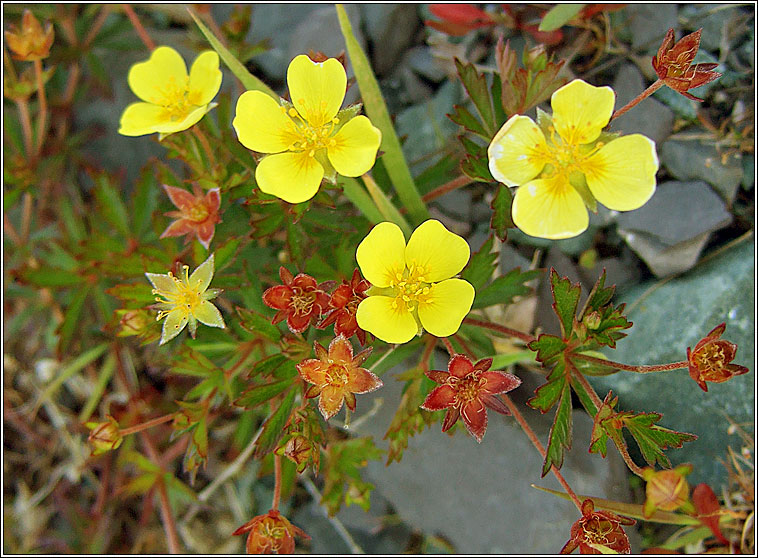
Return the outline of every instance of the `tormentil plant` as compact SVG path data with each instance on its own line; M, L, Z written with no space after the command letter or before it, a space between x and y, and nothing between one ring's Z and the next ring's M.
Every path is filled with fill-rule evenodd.
M495 247L514 227L543 243L582 234L599 203L619 212L639 208L655 195L658 158L655 142L641 134L618 136L607 125L664 84L682 94L717 77L710 62L693 66L700 30L676 43L671 30L652 62L659 81L614 113L617 93L584 74L566 84L566 60L553 61L544 45L524 50L521 66L509 44L499 40L494 50L498 70L487 76L471 63L454 60L469 105L450 107L450 118L461 126L460 176L447 183L412 173L376 77L341 5L336 10L355 80L348 78L344 53L312 53L294 56L286 71L287 92L280 96L246 68L253 54L265 56L265 46L244 43L250 18L242 6L220 27L208 9L192 17L205 41L189 71L174 46L156 46L132 7L92 9L91 31L62 8L55 17L68 45L53 44L52 28L25 12L20 29L6 35L15 60L34 63L34 88L16 73L9 56L6 94L18 108L7 205L20 207L21 225L7 217L6 230L16 250L8 261L19 292L32 291L48 308L56 330L46 329L60 358L74 356L32 405L54 418L74 416L96 456L86 464L88 482L100 486L92 517L136 497L143 498L141 526L148 524L155 499L169 552L204 551L190 534L195 516L220 510L217 489L227 487L240 528L223 536L245 535L247 553L291 553L310 537L289 520L294 488L301 482L333 516L346 504L370 508L373 486L361 477L361 468L384 455L372 438L354 434L373 413L363 394L383 389L389 368L403 366L403 397L382 402L397 411L387 429L387 465L400 460L414 435L438 421L437 435L471 435L472 456L488 431L499 427L488 408L517 423L542 458L541 476L553 474L578 513L561 552L631 552L627 530L639 520L697 527L719 544L738 548L734 527L745 519L727 513L707 484L688 489L689 464L673 467L665 451L696 440L696 436L664 427L662 413L625 410L615 393L597 394L588 377L618 374L690 374L692 390L707 398L708 386L748 373L722 322L699 340L682 341L680 362L629 365L608 357L632 326L603 271L581 305L581 288L557 270L515 268L498 277ZM164 156L151 160L128 189L121 178L68 155L67 125L55 120L56 134L48 133L47 91L60 86L42 67L48 53L61 70L74 51L87 54L111 16L132 26L148 51L123 79L141 101L124 106L118 131L129 142L155 141ZM561 470L571 436L575 400L594 421L590 439L572 441L603 457L617 450L631 473L647 483L646 501L634 504L577 494ZM493 202L487 239L473 255L466 227L428 212L429 201L476 182ZM560 43L565 35L536 28L520 8L491 13L475 8L436 8L437 26L456 35L501 25ZM553 334L542 323L524 332L486 317L482 309L501 309L533 291L533 280L545 276L559 329ZM97 381L74 412L61 413L55 395L60 386L76 374ZM550 18L594 28L598 10L572 6L570 15L549 11ZM511 396L536 366L543 382L524 405ZM65 196L46 207L57 185L84 179L88 195ZM555 413L548 437L542 442L529 424L532 412ZM225 484L244 470L263 478L252 495ZM34 206L59 220L36 236L29 233ZM221 61L246 91L232 95L222 91ZM342 108L348 86L358 88L362 103ZM519 349L516 370L510 354L497 353L504 340ZM433 358L437 349L448 358L447 370L437 370ZM71 66L67 78L75 90L80 70ZM537 106L549 101L552 115ZM536 108L536 121L524 113Z

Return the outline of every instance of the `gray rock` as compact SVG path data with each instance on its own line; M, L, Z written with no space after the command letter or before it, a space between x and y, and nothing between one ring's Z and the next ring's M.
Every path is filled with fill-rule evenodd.
M406 54L406 62L412 70L421 76L431 81L440 82L447 77L445 69L440 63L439 59L434 56L430 47L426 46L417 46L408 50Z
M626 7L622 16L626 16L626 23L630 30L633 50L644 51L657 49L669 28L677 30L679 26L677 16L678 7L674 4L659 3L657 4L633 4Z
M457 551L474 554L491 553L556 553L568 539L571 526L580 516L572 503L531 488L530 483L559 490L560 486L552 475L540 478L542 459L513 419L490 411L488 429L480 445L462 427L451 436L440 432L440 422L410 439L402 460L387 467L382 462L369 462L365 475L392 504L404 522L428 534L441 535L451 542ZM592 421L582 412L574 412L574 449L567 454L562 473L577 493L629 501L624 467L617 455L610 451L606 460L587 452ZM391 372L383 376L385 387L359 400L359 410L371 406L365 399L381 397L385 402L377 414L360 426L359 434L372 434L379 446L400 398L403 384L394 380ZM524 406L523 402L542 380L527 375L522 386L512 393L527 420L544 444L553 416L543 415ZM437 354L437 367L444 367L447 357ZM549 521L550 529L545 529L543 521Z
M741 444L737 435L728 435L729 417L750 433L754 419L755 363L754 284L754 242L744 242L694 269L686 275L658 285L657 289L647 293L655 283L642 284L624 294L624 302L628 302L628 317L634 324L627 337L619 342L616 351L605 351L614 360L631 364L652 364L686 360L686 347L692 347L713 328L724 321L727 325L724 338L739 345L735 364L747 365L752 371L721 384L708 384L709 391L705 394L689 376L686 369L645 375L623 372L604 378L593 378L592 382L602 397L611 388L619 397L619 409L663 413L662 426L698 435L699 439L666 452L673 465L691 462L696 468L688 480L692 486L700 482L708 482L717 493L727 481L726 471L720 460L727 459L727 446L732 446L739 455Z
M671 139L662 144L659 149L661 164L676 178L680 180L705 180L716 190L727 203L731 203L734 199L737 189L743 178L742 161L730 156L723 162L720 154L714 146L697 141L684 141Z
M658 100L649 97L628 112L613 121L611 131L626 134L640 133L655 141L659 145L670 135L673 127L674 117L673 111ZM623 107L646 88L642 75L634 65L628 64L621 67L617 74L612 87L616 93L616 109Z

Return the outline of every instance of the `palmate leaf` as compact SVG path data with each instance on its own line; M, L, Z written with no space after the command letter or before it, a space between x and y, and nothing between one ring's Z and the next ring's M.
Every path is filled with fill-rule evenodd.
M550 432L544 461L541 476L543 477L549 472L551 467L554 466L558 469L562 467L565 451L571 448L572 438L572 417L571 390L569 384L564 377L561 390L559 393L560 400Z
M572 330L578 304L580 296L581 288L579 284L572 284L570 280L566 277L560 278L555 269L551 268L550 275L551 290L554 300L552 306L559 320L563 338L567 340Z
M497 128L496 124L491 96L487 83L486 77L478 72L472 63L465 64L455 57L454 63L460 79L479 115L482 121L485 133L485 139L489 140L493 137Z
M556 336L545 334L541 334L536 341L532 341L528 346L531 350L537 352L536 360L540 362L545 366L557 361L557 358L566 347L565 341ZM552 377L555 372L554 370L549 377Z
M565 362L561 360L558 362L549 376L547 382L538 387L535 391L535 395L527 401L528 406L540 411L544 414L552 408L561 396L567 384L567 375Z
M680 448L683 443L697 439L696 435L671 430L655 424L663 417L660 413L640 413L636 414L624 413L622 417L624 425L632 435L637 443L644 458L649 465L654 466L656 462L663 467L671 467L670 462L662 451L667 448Z
M498 277L488 285L477 291L475 300L473 304L472 308L483 308L497 304L511 304L516 296L523 296L532 292L532 288L524 284L539 276L541 270L529 270L521 272L519 266L508 272L506 275Z
M627 335L619 330L631 328L632 324L623 314L625 303L615 307L610 303L615 291L615 286L605 287L606 273L605 269L596 282L589 294L584 306L579 315L579 320L586 324L592 322L592 327L588 327L586 333L587 337L599 345L603 345L615 348L616 341Z

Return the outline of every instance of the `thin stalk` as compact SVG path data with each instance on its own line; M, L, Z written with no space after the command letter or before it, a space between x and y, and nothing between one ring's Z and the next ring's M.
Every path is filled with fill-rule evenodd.
M125 436L131 434L143 431L163 423L167 422L175 417L176 413L171 413L166 415L165 415L125 429L120 429L119 431L121 436Z
M216 165L216 160L214 156L210 145L206 136L199 127L199 125L196 125L191 128L194 134L201 144L208 157L209 162L211 167L215 169Z
M136 32L142 41L149 50L152 51L156 48L155 44L140 22L139 18L133 9L130 4L122 4L122 8L130 20Z
M28 106L28 101L25 99L19 99L15 101L18 109L25 149L27 158L33 157L33 134L30 116Z
M451 357L455 355L457 353L456 352L450 341L446 338L441 338L441 342L442 341Z
M421 358L419 364L425 372L429 370L429 360L432 353L434 349L436 340L434 336L429 335L426 340L425 344L425 348Z
M181 547L179 541L175 522L171 508L163 476L156 481L155 486L158 491L161 517L167 540L168 548L170 554L178 554L182 553ZM150 438L146 432L141 432L140 437L149 459L157 465L161 462L160 458Z
M629 365L613 361L595 357L580 353L572 353L572 358L574 358L601 365L627 371L639 373L649 373L667 371L685 368L688 368L689 364L688 361L682 361L671 363L656 365Z
M462 175L436 188L422 197L422 201L427 203L447 193L463 187L475 181L466 175Z
M43 81L43 69L41 60L37 59L33 61L37 86L37 91L39 102L39 112L37 122L37 139L35 153L35 157L40 155L46 132L48 113L48 108L46 94Z
M502 333L508 336L520 339L528 344L537 339L535 337L527 333L489 322L488 322L468 317L464 319L464 323L488 329Z
M85 49L89 46L91 42L95 39L102 26L105 22L107 18L110 13L110 5L104 5L101 10L97 17L93 23L84 40L81 46Z
M276 454L274 456L274 461L275 483L271 509L278 510L280 501L282 479L282 475L281 456Z
M512 414L536 449L544 459L546 455L546 451L534 432L521 414L516 406L507 394L500 394L500 395ZM555 466L551 466L551 471L574 503L578 510L581 512L581 501L560 472Z
M651 95L665 84L662 80L659 79L619 110L615 111L611 117L610 121L614 120L625 113L638 104L643 100Z

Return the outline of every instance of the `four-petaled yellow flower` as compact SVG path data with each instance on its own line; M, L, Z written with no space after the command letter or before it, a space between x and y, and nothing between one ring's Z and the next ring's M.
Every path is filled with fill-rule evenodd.
M552 239L575 237L586 229L589 223L587 208L596 211L596 200L612 210L627 211L640 208L655 192L658 161L654 142L641 134L633 134L606 141L601 137L601 130L610 122L616 95L610 87L595 87L580 80L575 80L555 91L551 99L553 118L542 129L527 116L513 115L495 135L488 149L490 171L497 180L509 186L519 186L513 201L512 214L515 225L528 235Z
M183 269L183 277L177 278L170 272L166 274L145 273L147 277L154 286L153 293L158 295L156 306L161 310L156 319L160 320L166 318L163 327L159 345L164 344L179 334L188 323L191 335L194 339L198 321L212 327L225 328L225 323L218 309L209 301L216 297L221 291L220 289L208 289L214 273L214 257L212 253L209 258L199 266L189 276L189 267L185 265Z
M375 226L357 248L356 258L364 277L372 284L367 298L360 303L356 314L358 325L387 343L406 343L423 329L435 336L446 337L456 333L463 319L470 310L475 294L473 286L465 280L452 278L464 268L470 257L470 248L463 238L449 231L438 220L427 220L415 230L407 244L400 228L392 222L384 222Z
M206 51L197 56L188 75L185 63L180 54L171 47L162 46L155 49L148 60L131 66L128 76L128 83L131 89L143 102L137 102L128 106L121 116L119 133L128 136L139 136L158 132L161 138L173 133L188 129L200 120L216 104L211 102L219 90L222 79L218 55L212 51Z
M365 116L339 117L339 111L345 96L347 80L344 66L336 59L331 58L321 62L313 62L306 54L293 58L287 72L287 82L293 105L283 106L267 94L259 91L247 91L239 98L233 123L240 142L250 150L269 155L262 159L256 169L256 181L262 191L293 204L309 200L316 194L323 179L334 180L335 172L348 177L357 177L369 171L374 164L381 139L381 133Z

